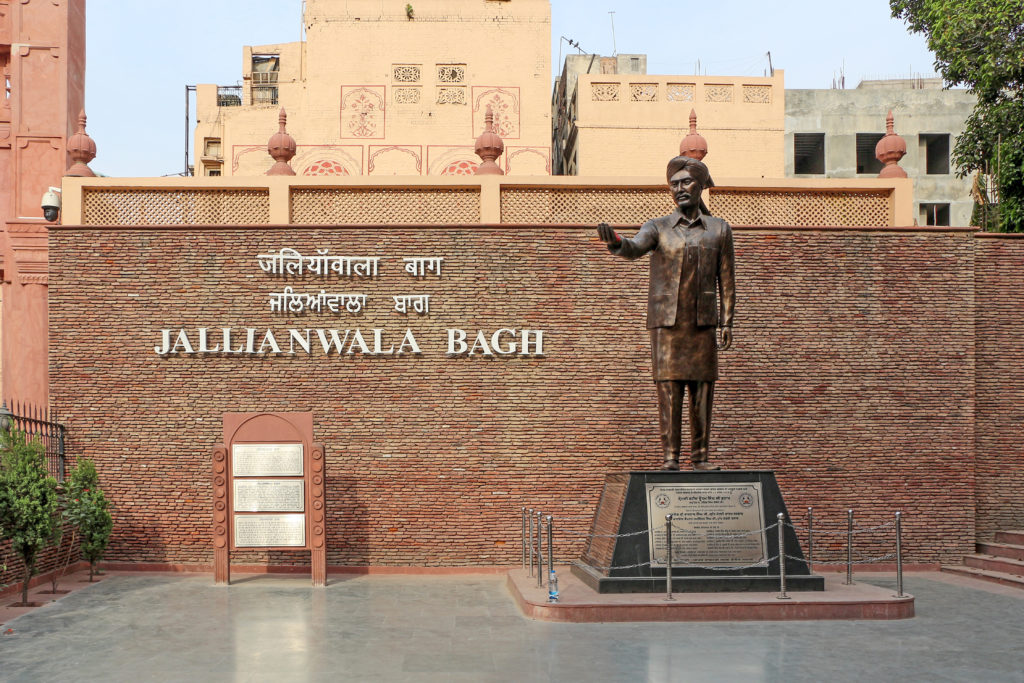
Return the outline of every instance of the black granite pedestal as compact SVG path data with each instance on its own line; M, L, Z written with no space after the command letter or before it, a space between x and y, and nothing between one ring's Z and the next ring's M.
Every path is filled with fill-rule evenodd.
M729 486L745 484L759 485L763 528L773 527L764 532L764 561L758 565L724 569L720 566L691 566L705 562L706 558L688 557L685 552L673 552L673 592L695 592L778 591L780 585L776 515L781 512L789 523L789 516L773 471L727 470L709 472L689 471L672 472L666 471L620 473L607 475L601 498L596 511L588 544L582 557L572 568L573 574L599 593L629 593L662 592L666 590L666 568L651 565L649 533L652 519L655 526L664 525L662 510L657 509L649 514L648 485L684 485L680 490L705 485L713 493L717 484L721 493L740 490ZM787 591L824 591L824 578L810 573L793 527L786 525L783 529ZM742 506L756 504L757 495L741 500ZM700 518L700 506L690 503L690 513ZM658 499L652 504L670 506L668 499Z

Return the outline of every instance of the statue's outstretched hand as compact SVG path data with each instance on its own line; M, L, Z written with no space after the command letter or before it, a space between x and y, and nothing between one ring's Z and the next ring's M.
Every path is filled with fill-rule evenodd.
M733 339L732 327L721 327L721 342L719 346L719 350L727 350L731 347Z
M621 239L608 223L599 223L597 228L599 239L601 240L610 246L617 246L621 243Z

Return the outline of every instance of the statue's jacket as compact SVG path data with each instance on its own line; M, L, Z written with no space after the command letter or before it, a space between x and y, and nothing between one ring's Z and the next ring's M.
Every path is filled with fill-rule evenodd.
M725 220L702 213L703 234L687 243L686 230L678 226L683 216L678 210L668 215L647 221L633 238L623 238L619 246L608 246L611 253L633 260L651 251L647 328L672 327L677 323L677 316L692 316L697 327L713 326L732 327L735 300L734 251L731 227ZM697 265L699 286L695 312L680 310L679 297L681 274L686 263Z

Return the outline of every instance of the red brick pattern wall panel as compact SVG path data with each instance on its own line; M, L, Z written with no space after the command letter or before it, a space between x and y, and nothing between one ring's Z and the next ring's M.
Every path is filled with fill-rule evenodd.
M734 467L775 469L791 516L803 527L807 506L814 506L816 530L835 532L846 527L846 509L854 509L856 527L892 522L895 510L904 511L905 547L915 560L934 562L973 548L973 436L972 241L968 234L743 231L738 235L736 260L739 273L735 351L722 355L712 458ZM877 557L893 550L893 530L857 536L856 550L862 557ZM815 541L815 561L845 559L845 536L821 535Z
M72 538L72 528L65 524L60 543L49 546L40 551L36 560L36 574L44 574L56 569L62 569L80 560L80 543L78 537ZM1 541L0 546L0 591L21 581L25 570L20 557L13 550L9 541Z
M979 540L990 540L996 530L1024 529L1024 239L1014 236L985 237L976 238L976 361L977 391L976 427L977 523Z
M329 565L466 565L518 563L521 505L573 518L560 526L577 532L587 528L607 472L656 468L660 462L645 315L648 261L628 262L609 256L590 231L560 229L406 228L326 229L51 230L51 370L54 404L69 426L69 451L95 460L117 510L111 560L208 564L212 561L209 467L224 411L314 411L316 437L326 448ZM885 522L900 508L907 514L906 546L913 561L935 562L970 550L973 534L973 238L960 233L737 231L738 298L735 350L723 355L716 402L712 458L728 468L775 468L793 515L813 504L820 525L841 524L849 506L858 510L858 524ZM265 328L384 328L396 346L408 326L424 351L421 356L311 355L158 357L152 350L166 329L211 327ZM254 256L286 247L308 255L327 247L332 255L381 256L380 275L372 281L302 278L286 281L262 273ZM446 357L446 328L495 330L504 327L545 330L544 357ZM289 285L302 292L364 292L371 298L363 314L271 314L267 297ZM444 256L443 276L415 282L403 272L403 256ZM431 293L429 316L393 312L391 295ZM307 562L299 553L250 553L233 555L233 561ZM871 557L891 550L891 535L864 538L858 552ZM562 534L557 559L579 557L583 539ZM841 551L819 539L815 554Z

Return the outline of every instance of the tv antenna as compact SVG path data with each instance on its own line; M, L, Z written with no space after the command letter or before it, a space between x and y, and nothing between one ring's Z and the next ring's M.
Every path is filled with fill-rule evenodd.
M613 56L617 56L617 50L615 36L614 21L614 17L615 11L609 11L610 18L611 22L611 27L613 43Z

